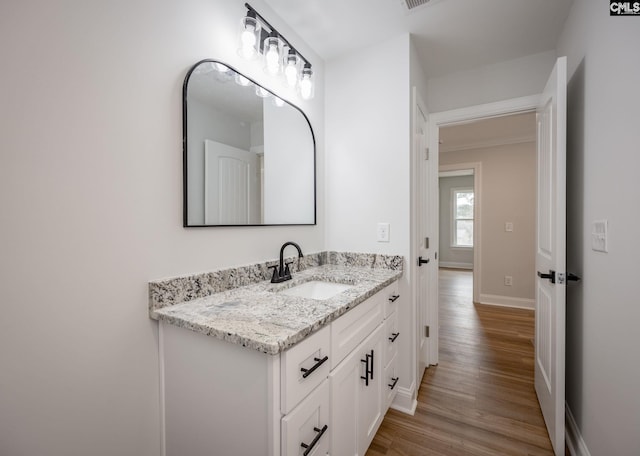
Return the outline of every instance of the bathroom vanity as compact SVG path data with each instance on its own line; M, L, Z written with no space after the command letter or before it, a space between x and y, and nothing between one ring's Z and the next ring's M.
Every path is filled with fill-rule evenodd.
M159 281L150 284L150 315L159 320L159 332L165 451L166 455L344 455L364 455L397 391L398 308L402 303L397 282L402 273L400 257L387 257L382 261L370 255L362 267L362 257L341 262L332 251L334 262L327 253L316 265L303 266L288 283L272 284L265 280L209 294L202 297L160 307L154 297L189 280L181 278L171 286ZM268 277L268 265L264 266L264 275Z

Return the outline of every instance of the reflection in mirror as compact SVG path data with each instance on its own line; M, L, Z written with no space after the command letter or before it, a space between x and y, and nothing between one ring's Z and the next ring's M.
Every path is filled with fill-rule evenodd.
M225 64L211 60L204 60L195 65L187 74L183 90L184 150L184 226L287 225L316 224L315 185L315 140L309 121L302 111L263 88Z

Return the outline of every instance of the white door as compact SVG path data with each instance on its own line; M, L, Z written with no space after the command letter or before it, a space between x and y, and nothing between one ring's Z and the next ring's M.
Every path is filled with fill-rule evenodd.
M416 95L415 103L415 112L413 141L416 175L416 186L418 190L416 197L418 219L415 233L418 256L416 263L416 287L418 358L418 374L417 382L419 386L426 367L430 364L430 342L426 328L429 324L429 304L437 305L437 301L431 301L432 280L431 276L434 266L434 259L430 257L431 245L434 241L429 229L429 213L431 201L430 197L431 191L431 164L428 149L428 134L427 113L422 102L418 100Z
M205 151L204 162L205 166L204 187L204 202L205 224L222 225L253 224L259 223L258 218L259 211L258 202L258 161L257 154L208 139L205 142Z
M564 454L565 438L565 351L566 213L566 57L559 57L547 83L537 110L537 158L538 162L536 260L535 363L535 388L555 454Z

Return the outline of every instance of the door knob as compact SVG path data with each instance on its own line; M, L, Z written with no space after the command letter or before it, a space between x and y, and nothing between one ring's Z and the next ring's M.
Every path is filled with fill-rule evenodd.
M425 264L429 263L430 260L428 258L423 260L421 256L420 256L418 260L418 265L419 267L423 265L421 264Z
M539 271L537 271L538 278L539 277L545 279L549 279L551 283L555 284L556 282L556 275L555 271L551 270L549 270L549 273L542 273Z

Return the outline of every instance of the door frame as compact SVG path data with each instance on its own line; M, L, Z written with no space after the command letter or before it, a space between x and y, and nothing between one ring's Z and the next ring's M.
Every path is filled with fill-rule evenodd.
M535 111L540 100L541 94L533 95L484 104L433 113L429 115L428 123L429 127L429 146L432 156L439 157L439 131L440 127L455 125L493 117L497 117L531 111ZM438 326L439 319L438 302L437 298L428 302L429 321L431 326L430 361L431 365L438 364L439 357ZM431 184L431 193L437 195L439 183L436 178ZM439 226L439 212L433 211L434 218ZM417 285L414 280L414 297L417 290ZM475 287L474 285L474 300L475 298ZM474 275L476 265L474 263ZM474 251L474 262L476 260Z
M473 234L473 265L472 269L473 279L473 302L480 302L480 286L479 288L481 273L481 245L478 241L481 239L482 201L481 196L482 168L480 162L467 162L448 165L439 165L439 172L464 170L473 169L474 183L473 182L474 195ZM437 213L439 217L439 211Z

